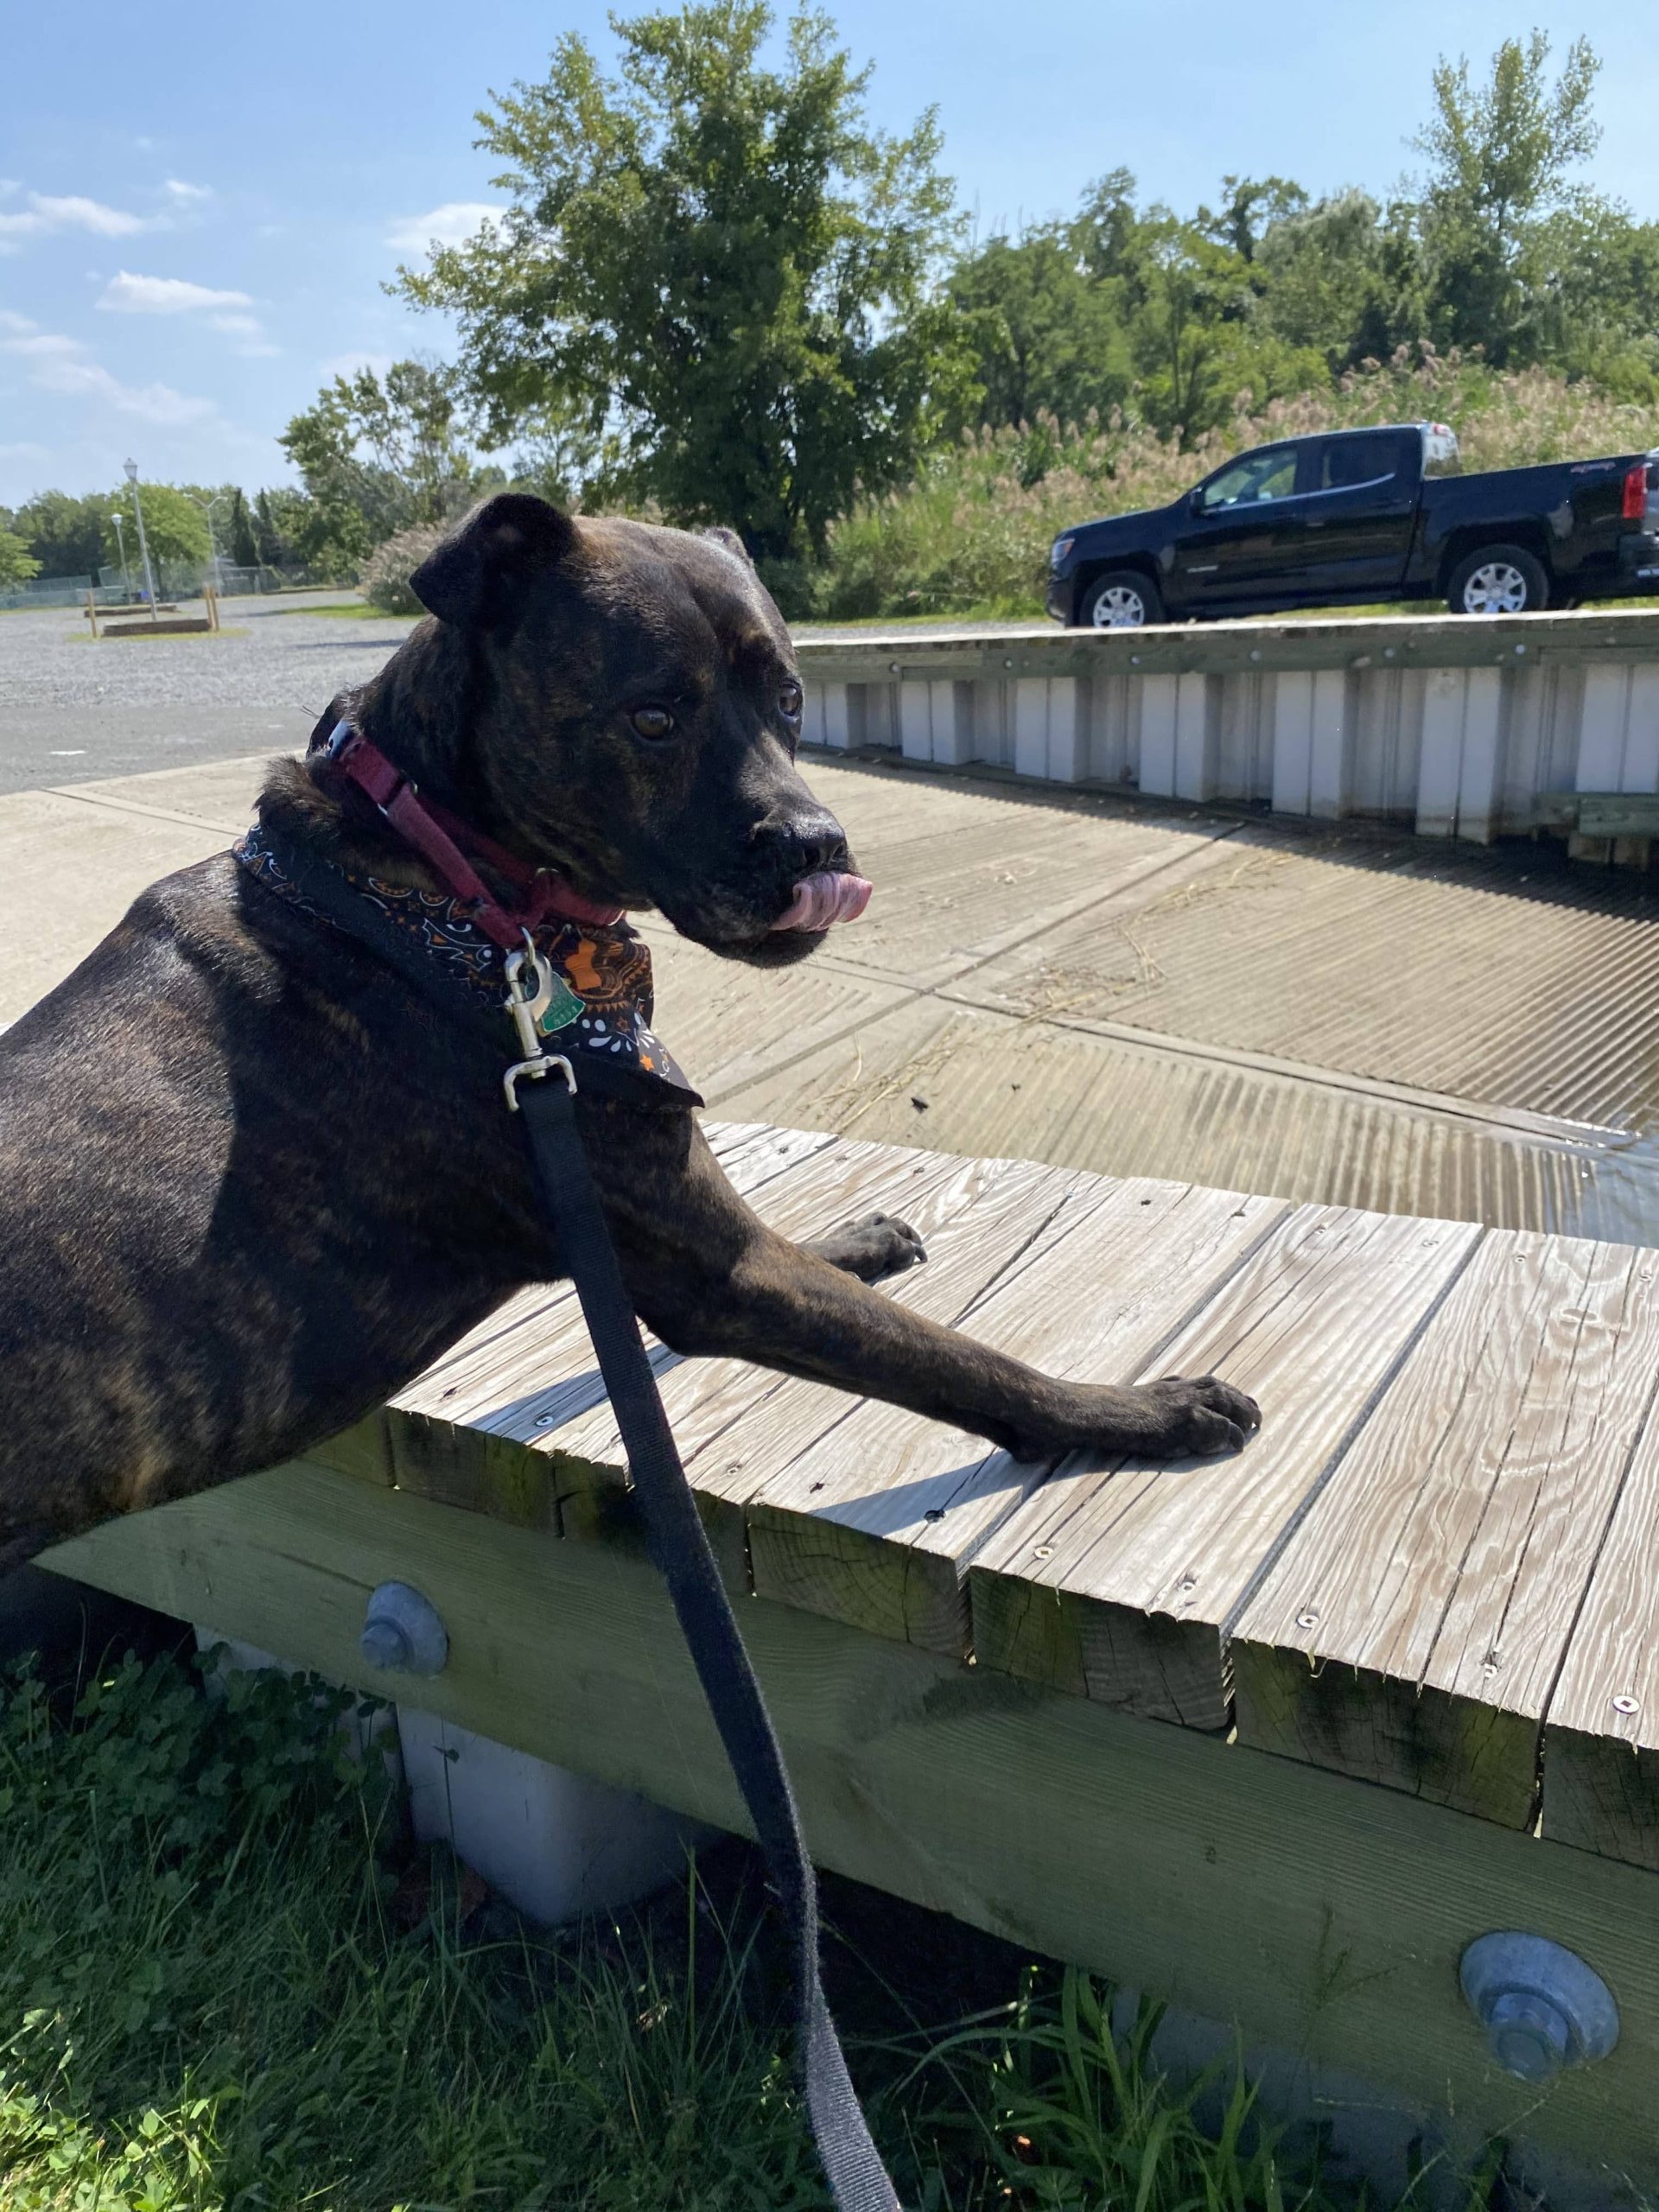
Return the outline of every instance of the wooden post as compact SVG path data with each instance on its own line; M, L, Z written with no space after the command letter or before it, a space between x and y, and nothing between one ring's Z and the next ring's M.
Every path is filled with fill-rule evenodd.
M91 627L92 639L95 641L99 640L100 635L98 624L95 590L89 588L87 594L87 613Z

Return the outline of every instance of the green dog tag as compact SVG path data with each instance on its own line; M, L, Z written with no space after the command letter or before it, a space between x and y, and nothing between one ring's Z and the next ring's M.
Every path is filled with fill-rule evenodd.
M584 1002L561 977L553 981L550 1003L539 1018L538 1027L542 1035L551 1035L569 1026L584 1012Z

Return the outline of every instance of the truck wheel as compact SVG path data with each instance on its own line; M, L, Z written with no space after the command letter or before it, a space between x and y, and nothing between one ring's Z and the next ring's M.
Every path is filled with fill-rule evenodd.
M1548 581L1541 564L1525 549L1500 543L1478 549L1459 563L1450 578L1447 598L1448 609L1454 614L1510 614L1543 610L1548 603Z
M1100 629L1123 626L1134 627L1159 623L1164 620L1163 605L1156 587L1140 573L1133 571L1110 571L1096 578L1086 589L1079 610L1079 626Z

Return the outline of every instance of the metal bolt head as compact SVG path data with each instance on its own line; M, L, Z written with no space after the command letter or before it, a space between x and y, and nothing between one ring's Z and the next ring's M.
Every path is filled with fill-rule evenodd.
M431 1675L441 1672L447 1664L449 1649L447 1630L437 1610L421 1592L403 1582L391 1581L379 1585L370 1596L359 1647L365 1663L378 1670Z
M1047 1545L1040 1545L1033 1548L1033 1557L1041 1560L1046 1560L1052 1556L1053 1547Z
M1484 2030L1493 2060L1511 2075L1528 2082L1545 2082L1565 2067L1592 2063L1607 2056L1618 2044L1620 2024L1617 2005L1606 1984L1586 1961L1558 1942L1522 1931L1500 1930L1483 1936L1467 1947L1459 1965L1462 1992Z
M1296 1626L1306 1630L1314 1629L1318 1624L1319 1617L1317 1611L1309 1610L1297 1614L1295 1621Z
M1623 1716L1630 1717L1640 1710L1640 1700L1626 1693L1613 1696L1611 1701L1613 1710Z
M1571 2028L1560 2009L1547 1999L1522 1991L1504 1992L1494 1999L1486 2021L1489 2044L1495 2061L1515 2077L1532 2083L1552 2080L1568 2061L1572 2043Z

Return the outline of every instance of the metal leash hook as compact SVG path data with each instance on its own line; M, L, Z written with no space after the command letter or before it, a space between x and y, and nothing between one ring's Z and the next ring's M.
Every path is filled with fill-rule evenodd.
M573 1096L578 1087L571 1062L566 1056L549 1054L543 1050L537 1023L552 1001L553 979L526 929L524 950L509 953L504 965L509 992L505 1004L513 1019L524 1058L505 1070L503 1081L508 1110L518 1111L516 1087L520 1077L539 1077L556 1071L562 1074Z

